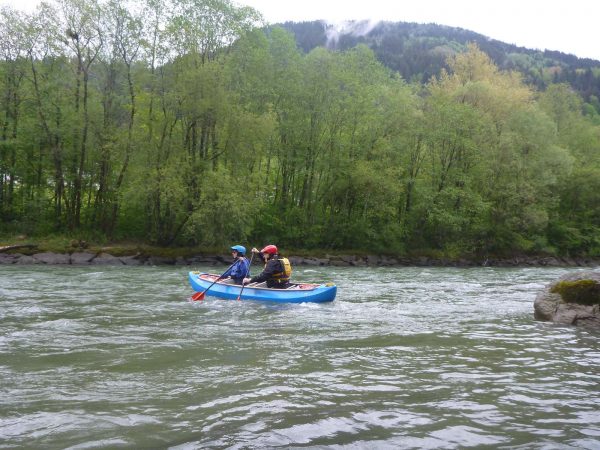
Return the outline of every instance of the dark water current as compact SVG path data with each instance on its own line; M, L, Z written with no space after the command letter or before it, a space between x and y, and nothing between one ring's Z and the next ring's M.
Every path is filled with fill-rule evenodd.
M423 448L600 449L600 332L536 322L533 318L534 296L545 284L572 269L426 268L295 268L296 281L336 281L339 297L331 304L279 305L248 301L240 302L208 298L202 303L190 303L186 267L84 267L0 266L0 448L102 448L247 449L260 448L419 449Z

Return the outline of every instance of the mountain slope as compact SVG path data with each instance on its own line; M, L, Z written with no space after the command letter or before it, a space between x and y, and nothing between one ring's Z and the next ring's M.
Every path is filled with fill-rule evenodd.
M570 84L586 101L594 105L600 114L600 61L578 57L557 51L540 51L505 43L468 30L435 24L422 24L402 22L378 22L358 21L337 25L329 24L323 21L311 22L287 22L280 25L294 34L299 47L306 53L318 46L325 46L333 49L344 50L362 43L370 47L381 62L391 69L400 73L405 80L412 81L425 82L432 76L438 75L445 64L447 57L463 50L468 42L475 42L481 50L488 54L499 68L506 70L517 70L523 74L527 82L543 90L551 83L565 82Z

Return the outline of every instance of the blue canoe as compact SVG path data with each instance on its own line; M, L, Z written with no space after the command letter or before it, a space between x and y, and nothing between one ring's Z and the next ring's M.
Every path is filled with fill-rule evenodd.
M337 287L332 284L316 284L304 283L292 284L288 289L277 289L267 288L264 283L254 283L245 286L242 292L241 299L246 300L256 300L276 302L280 303L327 302L333 301L336 295ZM241 286L232 284L231 280L219 280L210 287L213 282L219 277L219 275L199 272L189 272L189 281L192 288L197 292L202 292L211 287L206 295L227 299L236 300L240 294Z

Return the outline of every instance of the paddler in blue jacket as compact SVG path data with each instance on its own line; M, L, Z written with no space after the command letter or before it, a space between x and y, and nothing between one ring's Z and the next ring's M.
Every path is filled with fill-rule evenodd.
M220 278L224 279L229 277L233 280L235 284L242 284L245 277L247 277L250 272L250 264L245 256L246 252L246 248L241 245L235 245L231 247L233 259L233 264Z

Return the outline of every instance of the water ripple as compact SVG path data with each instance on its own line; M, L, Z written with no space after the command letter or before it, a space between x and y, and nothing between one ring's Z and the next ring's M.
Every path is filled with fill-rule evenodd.
M570 269L336 268L300 268L293 273L300 281L336 281L339 297L331 304L276 305L256 302L230 302L208 297L202 302L190 303L185 268L170 267L152 268L5 266L0 273L0 387L4 395L0 415L1 447L10 448L239 448L454 448L473 447L528 448L600 448L600 400L598 396L600 348L597 332L534 322L532 304L538 289Z

